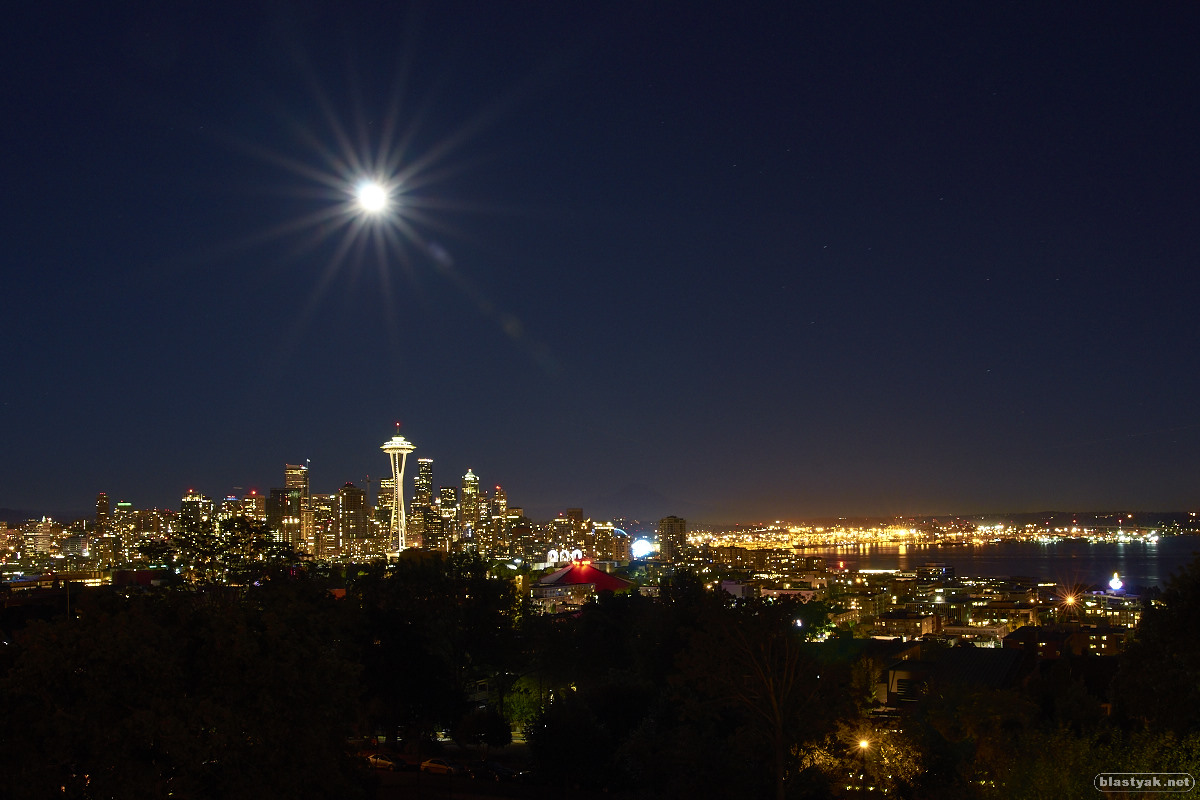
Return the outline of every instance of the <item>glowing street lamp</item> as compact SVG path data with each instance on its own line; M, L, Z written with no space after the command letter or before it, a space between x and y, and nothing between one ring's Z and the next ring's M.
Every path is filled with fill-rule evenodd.
M861 763L860 768L860 792L865 792L866 788L866 764L868 753L871 743L869 739L864 738L859 740L858 745Z

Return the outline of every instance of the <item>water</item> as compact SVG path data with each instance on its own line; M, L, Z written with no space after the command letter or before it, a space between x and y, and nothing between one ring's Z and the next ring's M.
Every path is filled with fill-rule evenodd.
M824 557L831 568L841 563L848 569L914 569L928 562L941 562L953 567L959 576L985 577L1002 576L1030 576L1058 583L1106 586L1116 571L1129 591L1152 586L1164 587L1169 577L1190 563L1200 552L1200 536L1171 536L1162 538L1156 543L1136 542L1126 543L1108 542L1094 543L1084 540L1068 539L1053 543L1021 541L1004 541L990 544L934 545L893 544L806 548L800 554Z

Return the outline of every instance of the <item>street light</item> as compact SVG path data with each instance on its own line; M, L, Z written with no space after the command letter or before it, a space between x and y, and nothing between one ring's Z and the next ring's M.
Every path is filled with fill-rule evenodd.
M865 767L868 751L871 744L870 740L864 738L859 740L858 745L861 759L860 774L860 792L866 792L865 781Z

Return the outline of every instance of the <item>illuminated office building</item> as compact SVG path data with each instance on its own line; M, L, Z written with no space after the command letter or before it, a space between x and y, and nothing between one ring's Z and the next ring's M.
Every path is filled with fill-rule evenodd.
M300 490L300 495L302 499L309 497L309 478L307 465L299 465L285 464L284 487L288 489L296 489Z
M390 528L391 512L394 501L395 487L394 479L390 478L383 478L379 480L378 489L378 493L375 506L376 510L376 518L383 521L385 528Z
M432 488L433 484L433 459L420 457L417 461L417 470L414 480L414 507L426 508L431 507L433 500Z
M127 501L119 501L113 511L110 526L111 534L114 540L113 545L114 559L118 564L129 557L135 545L134 511L131 503Z
M242 511L244 516L253 521L262 522L266 521L266 497L254 490L242 498Z
M190 491L181 500L179 518L181 529L192 532L210 531L213 524L214 508L213 501L208 497Z
M338 540L344 555L348 549L351 555L361 555L365 542L370 536L370 532L365 491L347 482L337 494L335 511L338 533Z
M412 507L408 515L408 545L418 547L429 547L426 535L427 520L437 513L433 508L432 471L433 460L428 458L417 459L417 470L414 479L414 491Z
M310 551L317 559L333 559L339 555L338 529L335 517L336 495L310 495L306 509L302 511L302 537Z
M438 499L438 508L442 523L442 533L444 548L450 551L454 550L459 537L460 529L460 512L456 487L450 486L444 486L439 488Z
M222 521L244 516L244 505L240 498L231 495L224 498L221 502L216 513L216 520Z
M460 527L465 528L470 527L473 531L479 527L480 513L479 479L469 468L467 472L463 477L460 506Z
M552 547L559 550L566 550L583 549L585 543L581 534L576 520L561 515L550 521L550 527Z
M108 534L110 518L110 502L106 493L100 492L97 497L96 504L96 519L95 532L97 536L104 536Z
M301 549L301 531L302 491L300 487L286 488L271 488L265 504L266 524L272 535L277 541L285 543L295 549Z
M584 552L589 553L590 557L600 560L613 560L613 544L615 536L615 526L610 522L594 522L587 543L587 547Z
M426 509L423 517L422 548L440 552L449 552L450 543L449 538L445 533L445 522L438 507L434 506Z

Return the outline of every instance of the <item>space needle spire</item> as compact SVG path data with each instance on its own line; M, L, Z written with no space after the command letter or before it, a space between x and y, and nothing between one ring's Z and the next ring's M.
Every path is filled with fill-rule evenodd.
M396 543L396 552L406 549L406 519L403 495L403 476L407 455L415 450L415 446L399 434L400 423L396 422L396 435L382 445L381 450L389 456L394 484L391 513L390 536Z

